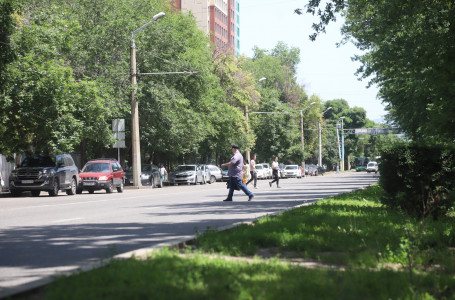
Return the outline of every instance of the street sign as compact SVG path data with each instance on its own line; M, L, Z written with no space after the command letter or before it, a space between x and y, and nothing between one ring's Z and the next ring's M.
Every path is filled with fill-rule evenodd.
M115 139L117 139L117 142L113 144L113 148L126 148L125 139L125 119L114 119L112 122L112 129L114 136Z

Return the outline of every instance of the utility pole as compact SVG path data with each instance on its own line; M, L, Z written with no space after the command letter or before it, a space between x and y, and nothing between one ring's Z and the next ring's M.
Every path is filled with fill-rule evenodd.
M344 171L345 169L345 160L344 162L345 157L344 140L344 128L343 123L344 117L342 117L340 118L342 122L341 125L342 144L342 161L341 170Z
M301 110L300 111L300 122L301 136L302 154L302 162L301 164L304 169L305 169L305 163L304 140L304 136L303 119L303 111L304 111L317 102L313 102L308 105L308 106Z
M322 133L321 124L322 123L318 122L319 141L319 153L318 162L318 166L322 166ZM325 113L331 109L332 109L332 107L328 107L322 114L323 117Z
M130 64L131 68L130 70L132 90L131 93L131 107L132 129L131 136L132 134L132 153L133 181L133 186L139 188L141 185L140 175L141 173L141 159L140 148L139 125L139 120L138 103L136 99L137 83L136 58L136 48L134 39L134 35L148 26L153 22L164 16L166 14L163 12L158 13L160 14L155 15L151 21L133 32L131 35L130 56Z

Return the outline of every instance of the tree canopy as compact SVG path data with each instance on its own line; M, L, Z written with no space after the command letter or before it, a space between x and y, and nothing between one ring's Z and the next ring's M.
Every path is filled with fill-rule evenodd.
M3 40L0 67L1 84L0 93L0 153L7 155L32 152L67 152L80 154L83 163L88 158L117 155L112 146L115 140L111 129L112 119L126 119L126 146L123 157L129 159L131 112L130 49L132 32L150 21L151 16L163 10L167 15L135 35L137 73L153 73L193 71L192 75L139 75L136 98L139 104L141 154L143 162L166 163L170 166L180 163L219 163L230 157L230 146L234 144L258 154L259 160L269 162L277 155L283 163L317 162L318 142L318 122L323 124L324 161L328 164L336 163L335 121L341 114L346 117L346 126L365 126L369 124L364 109L350 108L344 100L324 101L315 95L307 96L305 87L297 83L297 67L300 61L300 50L279 41L272 49L255 48L253 57L236 57L231 50L214 47L207 36L197 28L196 21L190 14L176 12L160 0L138 0L132 5L130 0L39 0L19 1L1 0L0 7L2 11L1 32ZM300 111L307 107L302 117L306 150L301 149ZM323 116L321 112L330 106L334 108Z
M311 36L312 40L320 33L325 31L325 26L331 21L335 20L338 13L342 14L346 20L342 30L346 40L351 41L360 49L366 53L355 58L363 64L357 71L361 78L367 78L380 88L380 97L387 106L389 120L400 127L414 140L451 143L455 140L455 120L453 116L455 112L455 45L455 5L453 1L439 0L432 1L420 0L384 0L378 1L366 0L328 0L324 9L320 0L311 0L306 7L307 12L320 15L320 23L312 25L316 32ZM302 13L302 9L297 9L297 13Z

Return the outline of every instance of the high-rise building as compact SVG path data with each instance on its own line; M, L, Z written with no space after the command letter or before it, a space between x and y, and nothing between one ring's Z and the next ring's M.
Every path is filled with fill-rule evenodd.
M219 48L232 48L237 56L240 52L240 28L239 26L240 14L239 0L172 0L171 3L174 9L192 13L196 19L198 25L201 30L210 35L210 40Z

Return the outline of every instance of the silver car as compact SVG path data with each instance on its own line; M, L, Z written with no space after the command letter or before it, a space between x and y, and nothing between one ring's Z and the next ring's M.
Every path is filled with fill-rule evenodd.
M267 175L266 170L265 170L263 165L262 164L258 164L254 167L256 167L257 174L257 178L260 179L266 179L267 177Z
M272 169L268 163L262 163L263 168L266 180L267 179L272 179L272 173L273 175Z
M203 172L199 166L194 164L190 164L188 165L180 165L175 168L174 171L169 174L168 180L171 185L186 184L192 184L196 185L197 183L204 184L206 183L205 177Z
M282 173L283 178L302 178L302 173L298 165L286 165L283 170Z
M214 165L207 165L208 172L209 178L208 183L213 183L216 181L221 181L222 179L222 170L216 166Z

